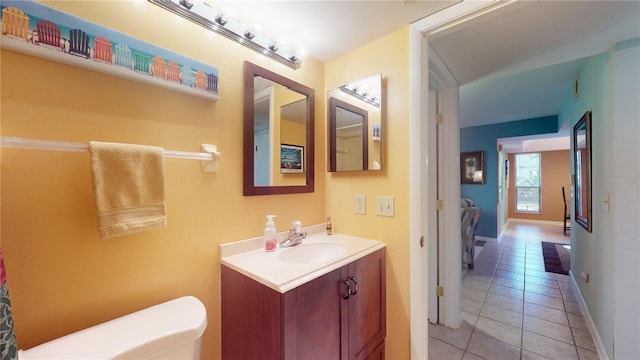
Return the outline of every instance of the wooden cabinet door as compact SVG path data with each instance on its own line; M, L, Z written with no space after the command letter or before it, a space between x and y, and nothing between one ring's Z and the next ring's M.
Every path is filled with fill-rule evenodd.
M285 350L284 359L337 359L344 358L342 342L347 337L345 333L348 329L342 325L347 309L347 300L343 299L341 292L346 293L346 286L342 286L342 268L329 273L284 294L284 338Z
M374 352L383 341L386 335L386 282L385 249L381 249L348 265L348 277L353 283L357 282L357 293L350 296L348 300L349 336L349 359L364 359Z
M221 335L222 359L241 359L245 360L278 359L282 355L281 328L282 294L281 294L238 272L225 266L221 266L221 321L222 331Z

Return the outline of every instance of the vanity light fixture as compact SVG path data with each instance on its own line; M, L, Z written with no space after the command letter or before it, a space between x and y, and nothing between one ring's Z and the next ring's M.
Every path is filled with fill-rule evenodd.
M300 69L302 53L294 51L285 46L281 43L260 35L258 31L229 16L205 1L181 0L148 0L148 1L220 35L245 46L265 56L288 66L293 69Z
M224 14L220 13L215 17L215 22L222 26L225 26L228 22L227 18L222 15Z
M368 94L366 89L362 88L358 88L355 84L348 84L340 87L340 90L367 103L379 108L380 106L380 98L374 94Z

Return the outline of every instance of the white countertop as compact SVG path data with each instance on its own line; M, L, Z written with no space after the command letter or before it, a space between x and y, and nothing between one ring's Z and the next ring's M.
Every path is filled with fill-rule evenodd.
M327 235L323 232L307 236L302 243L293 247L285 248L278 247L274 252L265 252L262 238L257 238L221 245L221 263L249 277L254 280L279 292L284 293L321 276L385 247L384 242L340 234ZM346 250L344 254L336 258L310 263L295 263L284 261L279 257L283 252L300 247L319 243L330 243L343 245Z

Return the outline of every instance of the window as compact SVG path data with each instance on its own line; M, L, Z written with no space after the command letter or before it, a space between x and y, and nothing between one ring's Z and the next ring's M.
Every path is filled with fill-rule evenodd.
M526 154L516 154L515 157L516 172L515 170L516 194L516 212L540 213L541 205L541 161L540 153L528 153Z

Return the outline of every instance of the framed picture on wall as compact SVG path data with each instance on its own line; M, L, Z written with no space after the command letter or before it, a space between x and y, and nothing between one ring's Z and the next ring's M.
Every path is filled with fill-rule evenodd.
M484 151L479 151L475 152L462 152L460 155L460 168L461 184L484 184L485 182Z
M280 167L281 173L304 173L304 147L295 145L281 144L281 154L280 158L281 168Z

